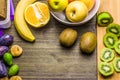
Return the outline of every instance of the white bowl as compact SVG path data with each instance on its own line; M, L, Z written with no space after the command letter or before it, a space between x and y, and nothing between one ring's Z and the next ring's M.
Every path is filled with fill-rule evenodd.
M95 4L91 11L89 11L88 15L83 21L79 22L71 22L67 20L64 12L54 12L51 8L50 10L51 14L55 19L61 23L66 24L64 25L74 26L81 25L87 22L93 18L97 12L99 8L100 4L100 0L96 0L95 3Z

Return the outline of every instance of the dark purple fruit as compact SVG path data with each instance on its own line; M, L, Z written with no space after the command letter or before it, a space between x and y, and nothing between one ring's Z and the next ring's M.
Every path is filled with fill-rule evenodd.
M2 60L1 62L0 60L0 77L3 77L7 75L7 70L5 65Z
M8 46L12 44L13 42L14 37L13 36L8 34L4 34L1 38L0 36L0 46Z
M2 29L0 29L0 37L4 35L2 34L4 34Z
M6 53L8 51L8 47L6 46L0 46L0 57L2 57L4 53Z

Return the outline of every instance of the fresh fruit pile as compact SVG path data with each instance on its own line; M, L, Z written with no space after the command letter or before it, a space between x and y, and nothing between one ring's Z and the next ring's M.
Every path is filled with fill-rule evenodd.
M87 16L89 12L93 7L95 3L95 0L48 0L48 3L51 9L56 12L63 11L65 14L67 19L72 22L79 22L84 20Z
M0 58L1 56L0 65L0 77L4 77L8 75L10 77L16 75L17 75L17 74L19 71L19 66L15 64L13 64L13 59L14 55L13 54L15 53L19 55L16 56L21 56L19 54L22 54L21 50L23 49L20 47L21 49L20 51L18 47L16 51L16 47L11 47L10 49L10 53L9 51L9 47L12 46L10 45L15 46L13 45L12 44L14 40L14 37L11 35L7 34L3 34L0 38ZM6 67L7 65L9 69L8 70L7 72L7 67Z
M28 27L27 23L28 23L34 27L37 28L45 26L49 21L50 19L50 14L47 4L40 2L34 2L37 0L28 0L30 1L26 0L20 0L17 5L16 8L15 12L14 21L15 27L20 36L25 40L31 42L35 41L35 37L32 33Z
M114 74L114 69L116 72L120 72L120 56L119 58L120 54L120 39L119 41L120 33L120 25L115 23L111 23L114 21L110 13L106 12L102 12L98 14L97 21L99 26L107 26L106 31L106 33L103 38L103 42L106 48L103 49L100 54L100 60L102 61L99 66L98 68L100 73L104 76L109 76L113 74ZM115 56L115 53L118 53L116 54L118 57Z
M40 2L34 2L37 0L28 0L30 1L24 0L20 0L17 5L16 8L15 12L14 21L15 27L20 36L25 40L30 42L34 42L35 41L35 37L32 33L28 27L27 23L31 25L32 27L39 28L45 26L49 22L50 18L50 14L49 9L47 5L47 4ZM87 16L89 12L93 7L95 3L95 0L48 0L48 3L52 10L56 11L57 12L61 11L65 11L66 18L70 21L73 22L79 22L85 19Z

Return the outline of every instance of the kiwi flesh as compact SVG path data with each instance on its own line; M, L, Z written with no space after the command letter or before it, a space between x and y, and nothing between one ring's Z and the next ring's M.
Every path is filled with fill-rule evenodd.
M113 23L112 23L108 25L106 29L107 34L108 33L112 33L119 37L120 35L120 25Z
M112 75L114 72L113 66L109 63L105 62L101 62L99 65L99 70L100 74L107 77L108 76Z
M120 72L120 57L116 57L113 62L113 65L116 72Z
M100 59L105 62L109 62L113 60L114 56L114 51L112 49L108 48L104 48L101 53L100 55Z
M106 26L111 23L113 22L113 18L110 13L106 12L102 12L98 14L97 18L97 22L99 26Z
M104 35L103 40L104 43L107 48L114 48L115 44L118 40L118 38L115 34L109 33L108 33Z
M117 41L115 44L115 51L118 52L116 53L120 55L120 41Z

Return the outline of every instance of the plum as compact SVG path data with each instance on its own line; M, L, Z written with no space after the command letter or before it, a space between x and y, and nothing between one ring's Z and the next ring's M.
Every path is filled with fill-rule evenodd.
M5 65L2 60L1 62L0 60L0 77L3 77L7 75L7 70Z
M6 46L0 46L0 57L4 56L2 55L7 52L9 48Z
M13 43L14 37L13 36L8 34L4 34L1 38L0 36L0 46L9 46Z

